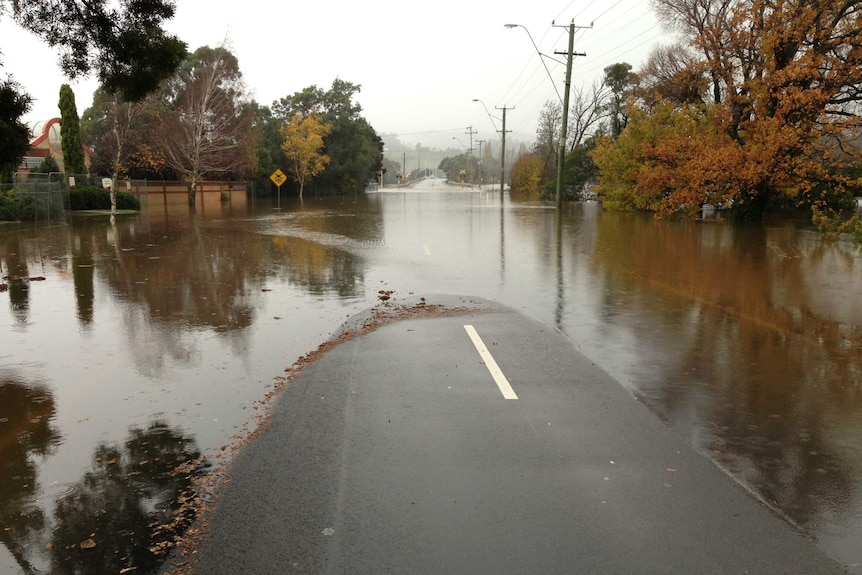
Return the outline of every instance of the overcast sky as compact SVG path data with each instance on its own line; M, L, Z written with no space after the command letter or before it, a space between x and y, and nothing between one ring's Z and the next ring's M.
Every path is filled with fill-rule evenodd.
M481 98L492 115L500 116L496 107L508 106L507 129L532 138L542 104L558 96L529 36L522 28L506 29L503 24L514 23L526 26L542 53L564 60L553 52L567 49L567 29L550 26L552 22L594 27L576 30L574 50L587 56L574 58L573 86L589 85L612 63L624 61L638 68L654 45L667 41L646 0L527 0L519 2L492 0L441 0L420 4L390 0L273 3L267 1L177 0L177 14L166 26L188 44L190 52L203 45L215 46L226 42L236 55L251 95L264 106L313 84L328 89L336 76L362 86L358 99L370 124L380 133L396 133L403 142L442 147L455 138L468 145L467 125L479 131L474 140L499 138L483 105L471 100ZM79 115L91 104L96 82L90 79L68 82L60 73L55 52L33 36L15 27L6 19L0 23L3 76L10 74L36 99L27 120L40 120L58 116L59 85L69 82L74 88ZM562 95L566 66L545 60L558 90Z

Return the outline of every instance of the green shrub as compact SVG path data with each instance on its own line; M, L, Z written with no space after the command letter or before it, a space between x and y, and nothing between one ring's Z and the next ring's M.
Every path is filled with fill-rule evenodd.
M70 206L72 210L109 210L111 206L109 191L95 187L80 187L70 191ZM130 193L121 191L116 193L117 199L117 209L128 210L140 210L140 203L139 199Z
M34 200L32 196L26 195L16 195L11 191L4 193L0 193L0 221L31 221L35 220Z
M110 199L107 191L93 187L79 187L70 191L70 209L74 211L83 210L90 210L110 208Z
M128 192L121 191L117 193L117 208L125 210L133 210L140 211L140 200L134 195Z

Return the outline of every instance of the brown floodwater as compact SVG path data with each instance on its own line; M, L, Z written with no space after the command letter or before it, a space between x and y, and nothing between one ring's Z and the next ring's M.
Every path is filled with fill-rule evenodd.
M782 516L819 538L825 550L847 565L862 565L862 248L847 241L823 242L806 226L785 221L744 228L718 222L658 222L647 216L606 213L595 203L568 205L559 219L551 206L502 200L497 192L447 188L439 179L412 190L303 201L281 198L281 211L266 202L236 200L192 213L182 204L150 200L141 215L119 217L77 216L49 225L0 225L0 391L0 573L9 573L155 572L171 536L189 524L183 505L195 476L207 474L224 447L255 426L258 405L290 365L328 339L347 318L378 303L379 290L393 290L393 299L448 294L477 296L499 301L563 331L590 357L700 451Z

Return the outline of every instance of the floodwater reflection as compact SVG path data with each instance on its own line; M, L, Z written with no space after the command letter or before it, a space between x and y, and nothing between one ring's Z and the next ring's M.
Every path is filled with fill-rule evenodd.
M28 544L39 536L46 525L46 515L38 501L40 491L38 475L38 459L49 456L60 440L60 434L55 423L56 407L52 393L43 385L25 383L11 373L0 377L0 541L25 572L32 572L29 556L32 546Z
M833 541L837 553L858 557L862 519L862 355L862 288L862 259L856 246L823 244L815 235L788 227L733 228L728 226L656 222L604 214L595 262L609 286L603 306L634 335L642 365L631 367L631 384L636 393L668 422L687 433L694 444L769 504L814 533L844 532ZM850 547L838 541L855 530Z
M193 519L195 493L191 480L204 473L209 466L193 440L164 422L153 422L144 429L133 428L122 446L114 444L100 444L93 454L91 466L82 479L71 488L70 493L56 502L54 510L55 525L51 545L51 573L74 575L90 573L154 573L163 562L165 554L174 546L175 536L182 534Z
M508 305L567 333L581 349L693 445L775 509L819 538L829 552L846 563L862 563L862 251L851 243L824 244L811 232L786 222L747 228L720 223L659 222L645 216L604 213L596 203L568 205L560 218L545 204L512 202L488 191L450 191L438 182L435 188L293 202L283 198L281 211L266 204L211 207L195 215L181 205L116 219L71 217L65 226L0 228L0 268L7 290L0 293L0 328L4 328L0 385L0 572L18 575L40 570L62 573L153 569L159 558L149 550L166 541L146 526L184 496L192 476L239 433L255 426L254 407L287 367L327 339L347 317L376 304L379 289L393 290L396 296L446 294L484 297ZM191 467L183 478L164 473L183 465Z

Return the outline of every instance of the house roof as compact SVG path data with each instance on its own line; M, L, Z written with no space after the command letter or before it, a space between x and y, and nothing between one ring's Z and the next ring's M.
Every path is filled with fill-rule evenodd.
M61 118L52 118L52 119L33 122L27 124L31 134L30 146L32 151L27 154L33 156L32 149L37 148L47 140L49 148L62 154L61 141ZM85 153L92 156L93 152L87 145L83 145Z

